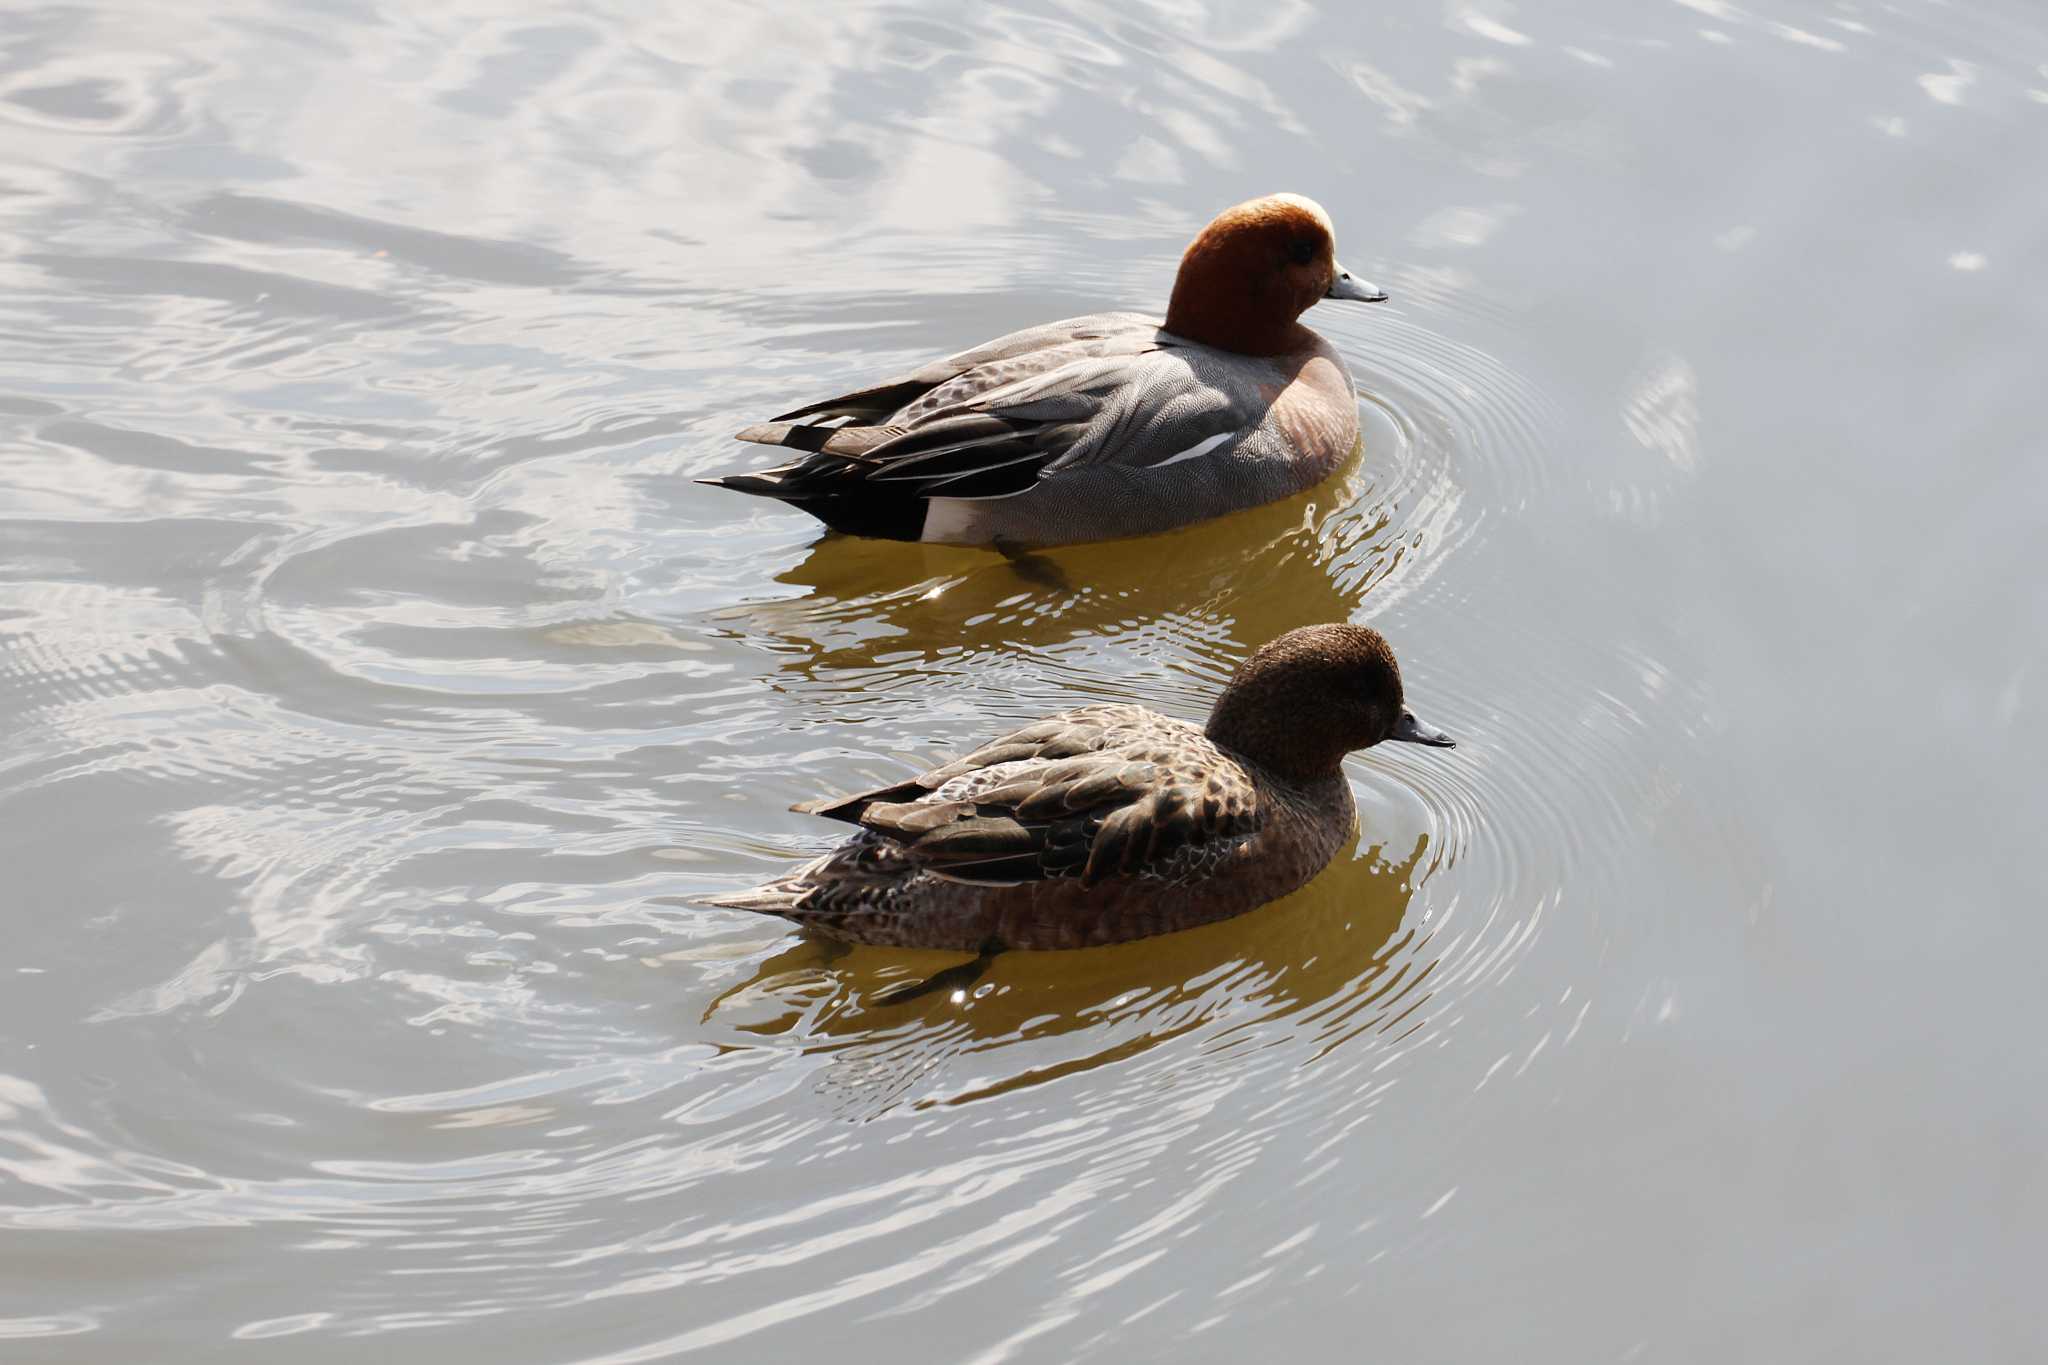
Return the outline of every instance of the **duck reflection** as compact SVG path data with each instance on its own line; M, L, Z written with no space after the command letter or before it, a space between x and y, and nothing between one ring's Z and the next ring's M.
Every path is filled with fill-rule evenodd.
M1300 891L1232 920L1095 950L999 953L974 981L905 998L902 988L959 967L961 954L838 946L803 937L762 962L751 978L720 995L705 1012L705 1024L743 1039L793 1035L806 1051L829 1059L819 1082L844 1117L873 1118L906 1102L921 1106L958 1103L1010 1092L1139 1056L1163 1041L1205 1030L1223 1047L1236 1031L1256 1024L1268 1042L1278 1020L1320 1037L1351 1036L1399 1014L1410 991L1431 971L1425 940L1404 928L1411 898L1438 866L1426 834L1399 858L1377 845L1361 855L1356 835L1324 873ZM951 1059L973 1056L974 1080L948 1092L937 1075Z
M1355 456L1334 478L1296 497L1176 531L1140 538L1002 555L988 550L827 535L774 581L803 590L800 597L730 608L726 620L790 646L784 670L808 681L875 667L905 651L1048 651L1075 639L1145 630L1175 634L1220 677L1259 644L1299 625L1352 619L1364 594L1400 558L1387 505L1376 500Z

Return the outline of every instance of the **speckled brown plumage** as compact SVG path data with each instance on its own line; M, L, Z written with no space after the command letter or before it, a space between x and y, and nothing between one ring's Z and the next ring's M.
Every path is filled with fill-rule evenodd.
M974 950L994 942L1010 948L1072 948L1144 937L1236 915L1302 886L1325 865L1351 830L1355 810L1340 767L1344 753L1396 737L1448 744L1404 711L1399 669L1381 636L1361 626L1331 625L1292 631L1254 654L1220 698L1206 730L1132 704L1093 705L1061 713L898 784L796 808L860 826L841 847L768 884L709 903L780 915L823 937L865 943Z

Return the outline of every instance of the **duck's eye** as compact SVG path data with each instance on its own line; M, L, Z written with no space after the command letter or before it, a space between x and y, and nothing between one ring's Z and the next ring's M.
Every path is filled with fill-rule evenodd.
M1309 264L1317 255L1317 243L1311 239L1299 239L1290 244L1288 251L1289 259L1296 264Z

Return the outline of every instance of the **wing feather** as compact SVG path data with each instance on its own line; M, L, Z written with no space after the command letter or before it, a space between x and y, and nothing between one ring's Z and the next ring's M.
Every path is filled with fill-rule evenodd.
M814 403L742 433L743 438L802 452L799 460L758 474L726 477L725 485L793 499L851 496L850 489L865 485L890 497L984 499L1016 496L1063 472L1096 464L1148 468L1225 450L1260 418L1244 397L1202 377L1188 353L1135 317L1083 318L1019 333L868 389ZM850 420L837 427L791 425L803 418Z
M952 762L891 786L807 806L815 813L856 822L914 866L945 878L993 885L1072 877L1090 883L1159 868L1188 846L1241 838L1256 830L1261 820L1251 781L1233 760L1175 723L1129 707L1087 707L1023 729ZM1177 744L1161 749L1161 727L1174 728Z

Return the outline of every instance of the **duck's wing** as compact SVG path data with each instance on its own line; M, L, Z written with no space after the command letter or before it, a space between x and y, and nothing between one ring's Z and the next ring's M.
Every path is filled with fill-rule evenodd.
M1112 876L1141 876L1161 868L1188 847L1249 836L1261 823L1256 790L1244 770L1192 730L1130 708L1101 707L1072 712L1021 730L956 761L895 785L798 809L859 824L879 836L914 867L953 880L996 885L1074 877L1087 885Z
M1153 330L1125 325L1092 338L1071 335L1059 345L1020 349L1004 340L892 383L800 410L791 416L850 417L854 424L834 428L771 423L742 431L739 438L803 450L807 458L761 473L724 477L719 485L796 501L860 498L908 501L932 497L984 499L1014 496L1063 471L1091 463L1151 467L1218 452L1257 424L1259 399L1196 353ZM879 423L873 414L913 392L914 396Z
M1101 313L1065 319L1016 331L862 390L812 402L739 433L738 439L757 441L777 423L846 419L858 426L906 425L933 409L948 406L994 388L1054 368L1076 358L1150 348L1159 320L1135 313Z

